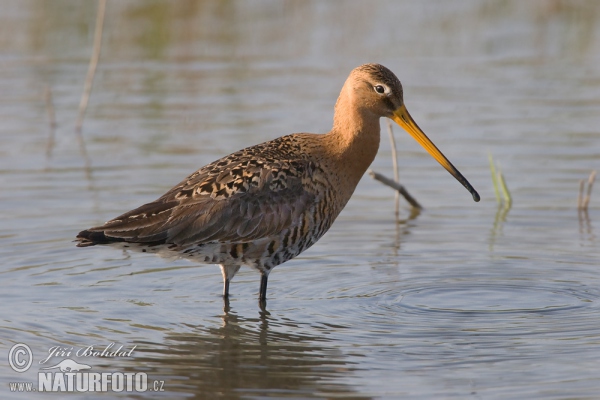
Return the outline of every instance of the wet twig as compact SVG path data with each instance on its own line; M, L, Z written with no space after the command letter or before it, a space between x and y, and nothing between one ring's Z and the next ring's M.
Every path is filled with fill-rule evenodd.
M587 180L587 191L586 188L586 181L581 179L578 201L578 213L580 232L583 235L587 236L592 243L595 241L595 237L591 221L588 210L592 189L596 176L596 171L592 170Z
M89 65L80 103L78 117L76 123L76 131L81 132L84 117L92 88L95 72L99 59L102 40L103 25L106 5L106 0L98 0L98 8L95 28L93 50Z
M587 181L587 192L585 188L586 184L585 180L580 180L580 187L578 201L578 209L581 211L587 212L591 196L592 188L596 177L597 171L593 170L590 174Z
M374 179L394 189L406 199L409 204L413 207L418 209L422 209L422 207L417 200L412 197L404 187L404 186L393 180L388 178L381 174L371 170L369 170L369 175Z
M44 98L48 115L50 129L55 129L57 126L53 101L51 88L47 85L46 84L44 94Z
M49 131L47 144L46 149L46 157L48 161L52 157L52 153L55 143L55 133L57 125L56 121L54 105L53 106L52 92L49 86L46 84L44 92L44 98L47 112L48 116L49 126Z
M390 119L386 119L387 123L388 130L388 134L390 142L392 154L392 159L394 176L394 180L397 184L400 182L399 173L399 168L397 158L397 152L395 139L393 134L392 125ZM400 212L400 204L399 206L400 194L396 189L395 194L395 214L398 219Z
M399 195L402 195L413 208L420 210L422 209L422 207L415 198L412 197L404 187L404 186L399 183L399 170L397 153L395 140L393 135L392 126L388 119L388 131L392 152L392 156L394 175L394 180L388 178L383 175L372 170L368 171L369 175L374 179L392 188L396 191L395 197L396 201L396 216L399 217Z

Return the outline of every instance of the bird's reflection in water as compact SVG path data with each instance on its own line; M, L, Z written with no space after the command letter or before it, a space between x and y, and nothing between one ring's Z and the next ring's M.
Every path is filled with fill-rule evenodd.
M336 396L358 399L368 399L355 392L352 386L343 383L358 366L346 360L344 355L332 345L323 327L324 335L319 337L302 332L316 328L284 318L273 317L263 308L256 319L238 316L226 301L223 314L214 318L222 321L214 327L186 325L180 331L167 333L162 343L137 342L135 364L128 367L138 372L143 368L150 380L164 380L164 390L174 399L178 393L187 398L239 398L250 396L300 396L304 398Z

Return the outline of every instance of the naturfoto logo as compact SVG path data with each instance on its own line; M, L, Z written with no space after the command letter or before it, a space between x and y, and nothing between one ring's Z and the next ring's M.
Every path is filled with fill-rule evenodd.
M38 362L40 366L37 376L37 385L32 382L10 382L9 387L12 392L130 392L163 391L164 381L155 380L148 386L148 375L143 372L121 372L89 371L94 368L88 363L94 358L115 359L131 357L136 347L128 348L111 343L105 346L91 346L79 347L53 346L48 349L47 355ZM33 363L34 356L30 347L23 343L17 343L10 349L8 358L9 364L15 372L22 373L30 369Z

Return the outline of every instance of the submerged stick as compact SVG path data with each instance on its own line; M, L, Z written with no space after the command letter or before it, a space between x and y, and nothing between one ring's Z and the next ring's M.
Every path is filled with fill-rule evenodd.
M392 154L392 158L394 177L394 181L399 184L399 170L397 152L395 139L393 133L392 125L390 119L386 119L387 123L388 130L388 134L390 141L391 148ZM399 191L395 191L395 211L396 217L399 217L400 209L399 203L400 195Z
M585 180L583 179L582 178L579 182L579 191L578 200L577 205L578 203L578 209L581 210L583 209L583 202L585 187Z
M592 170L588 178L587 185L587 192L584 196L585 183L584 179L580 181L580 189L578 203L578 208L581 210L587 211L589 204L591 196L592 188L596 178L597 170Z
M103 26L106 4L106 0L98 0L98 8L95 28L93 50L89 65L88 70L80 103L78 117L76 123L76 131L81 132L84 117L87 107L91 91L97 65L99 60L102 38Z
M417 200L412 197L404 187L404 186L395 181L388 178L383 175L372 170L369 170L369 175L374 179L394 189L406 199L409 204L413 207L418 209L422 209L422 207Z
M55 111L53 103L52 92L50 86L46 85L45 87L44 96L47 112L49 121L49 125L51 129L53 129L57 127L56 119L55 115Z
M393 135L392 125L390 120L386 118L387 122L389 139L390 139L393 162L393 164L394 180L399 183L399 168L397 159L398 159L395 139Z
M398 159L395 139L393 135L392 125L389 119L387 120L388 132L391 146L394 175L394 180L388 178L383 175L372 170L368 171L370 176L374 179L394 189L395 191L395 200L396 207L395 211L397 218L399 215L399 195L402 195L414 209L421 210L422 206L408 192L399 182L399 168L397 159Z
M46 149L46 156L47 160L51 158L53 149L55 144L55 131L57 126L54 105L53 107L52 92L50 86L46 85L44 92L44 98L48 116L49 124L49 131L47 144Z

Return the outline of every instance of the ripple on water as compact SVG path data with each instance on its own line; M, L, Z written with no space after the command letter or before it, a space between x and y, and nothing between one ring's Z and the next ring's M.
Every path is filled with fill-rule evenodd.
M600 296L583 288L579 288L509 284L493 284L481 283L475 284L457 283L415 288L404 291L401 296L396 299L396 305L414 312L437 313L469 313L473 314L492 313L543 313L564 311L591 307L596 303Z
M469 282L446 281L442 283L407 287L402 289L401 294L385 304L379 303L380 312L372 311L368 326L382 333L382 340L387 344L393 343L405 349L405 355L423 367L439 367L439 350L443 349L446 364L461 363L476 359L480 361L502 361L513 362L518 359L533 359L546 360L549 353L556 357L570 357L583 347L593 346L600 330L597 320L598 309L600 305L600 291L593 287L564 282L539 283L535 282Z

